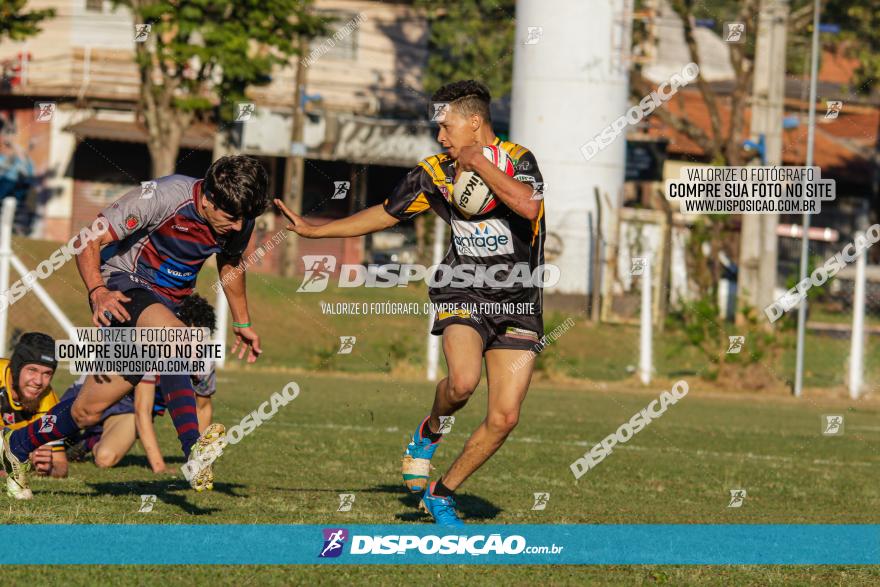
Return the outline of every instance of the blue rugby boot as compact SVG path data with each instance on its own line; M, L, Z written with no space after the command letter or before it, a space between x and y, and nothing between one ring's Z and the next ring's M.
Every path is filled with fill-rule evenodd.
M435 496L432 492L437 482L429 484L424 493L420 505L420 509L430 514L434 519L436 524L446 527L464 527L465 525L459 518L455 509L456 504L452 496Z
M431 466L430 461L442 437L433 442L428 437L423 437L422 431L430 415L420 423L403 455L402 464L402 473L404 482L409 490L414 493L422 493L428 486Z

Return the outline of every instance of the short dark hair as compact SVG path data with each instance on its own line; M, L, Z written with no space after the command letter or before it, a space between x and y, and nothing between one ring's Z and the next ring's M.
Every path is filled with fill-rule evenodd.
M467 116L474 114L481 116L485 121L491 123L490 106L491 99L490 92L486 85L476 80L462 80L447 84L439 88L432 96L432 102L449 102L450 106Z
M213 163L206 172L204 188L207 197L220 209L236 218L254 219L265 211L269 204L268 183L268 175L263 165L254 157L243 155L222 157Z
M214 308L206 299L198 294L194 293L184 298L177 310L177 316L187 326L199 328L208 328L213 332L216 326L216 317Z

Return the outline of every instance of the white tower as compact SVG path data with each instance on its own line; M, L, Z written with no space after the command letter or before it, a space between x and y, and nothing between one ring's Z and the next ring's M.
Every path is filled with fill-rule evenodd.
M603 235L609 236L611 211L604 207L604 194L617 207L624 180L625 162L625 130L609 146L587 161L580 148L628 109L628 72L631 37L631 0L556 0L551 4L537 0L517 0L516 33L512 95L511 140L531 149L538 160L545 183L546 224L550 241L562 243L561 255L549 261L559 265L561 275L558 284L547 292L574 294L584 294L591 290L590 275L592 253L590 221L595 222L595 187L603 194Z

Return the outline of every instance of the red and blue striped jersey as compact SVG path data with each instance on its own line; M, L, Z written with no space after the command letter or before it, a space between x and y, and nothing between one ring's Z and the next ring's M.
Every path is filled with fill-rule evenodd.
M174 304L178 303L193 291L198 273L206 260L212 255L218 253L231 258L239 257L245 250L254 228L254 219L246 219L241 231L215 236L206 220L198 214L197 199L201 180L181 175L170 175L156 180L154 189L134 188L100 213L109 223L111 232L117 240L101 250L101 272L105 282L112 285L127 274L134 286L146 286Z

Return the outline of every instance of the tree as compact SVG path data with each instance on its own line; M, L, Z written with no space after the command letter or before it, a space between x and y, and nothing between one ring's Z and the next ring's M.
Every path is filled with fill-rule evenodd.
M13 41L23 40L40 32L39 24L44 20L55 16L56 12L54 8L50 8L23 12L27 0L3 0L0 4L0 40L8 38Z
M137 25L149 24L151 28L146 42L136 42L136 59L141 81L139 109L148 131L147 145L152 159L153 176L173 174L182 136L192 123L213 113L221 125L234 120L235 103L246 101L245 92L249 86L269 84L273 67L287 65L291 57L299 53L297 40L300 35L311 37L323 32L323 20L310 12L311 0L125 0L117 3L130 7Z
M430 94L445 83L461 79L476 79L485 83L495 98L507 96L511 90L515 27L515 0L460 0L442 7L429 0L416 0L416 6L424 8L430 27L429 46L431 50L424 79L425 91Z

